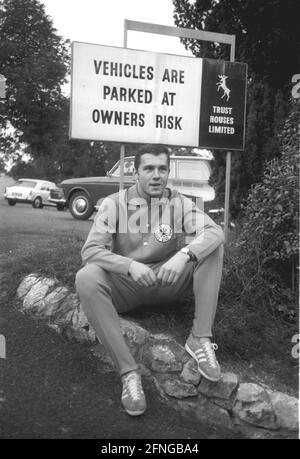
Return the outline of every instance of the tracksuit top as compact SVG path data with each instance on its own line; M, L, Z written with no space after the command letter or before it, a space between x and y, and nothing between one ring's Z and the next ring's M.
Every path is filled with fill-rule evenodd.
M184 246L188 247L198 260L203 259L221 244L224 243L224 235L222 229L190 199L181 194L176 190L165 189L162 198L151 198L151 204L140 196L135 185L128 189L120 191L105 198L102 202L96 215L90 232L81 252L83 264L95 264L110 272L127 275L130 264L133 260L149 265L166 260L172 256Z

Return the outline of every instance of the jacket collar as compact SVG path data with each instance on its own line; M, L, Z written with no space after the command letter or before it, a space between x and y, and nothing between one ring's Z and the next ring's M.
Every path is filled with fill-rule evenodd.
M127 189L126 197L125 198L128 204L145 206L149 206L147 202L144 198L140 196L137 189L137 185L133 185L133 186ZM172 195L172 191L168 188L165 188L163 192L163 196L158 200L156 197L154 202L159 203L165 204L168 203Z

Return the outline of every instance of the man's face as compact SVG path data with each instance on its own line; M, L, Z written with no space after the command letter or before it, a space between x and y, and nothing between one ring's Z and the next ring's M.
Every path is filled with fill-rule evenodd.
M137 171L138 183L138 189L140 193L143 197L160 197L162 194L167 184L169 173L168 159L166 154L162 153L156 156L150 153L146 153L141 156L139 166Z

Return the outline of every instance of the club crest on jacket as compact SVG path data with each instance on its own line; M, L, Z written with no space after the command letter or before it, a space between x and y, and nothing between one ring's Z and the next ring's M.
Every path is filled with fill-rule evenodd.
M154 234L156 239L160 242L165 242L169 241L172 237L173 233L173 231L170 225L166 224L161 224L155 229Z

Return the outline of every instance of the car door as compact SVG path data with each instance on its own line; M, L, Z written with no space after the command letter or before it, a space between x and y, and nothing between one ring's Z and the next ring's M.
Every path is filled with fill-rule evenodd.
M47 204L52 205L56 205L56 204L49 201L49 197L50 198L52 197L52 193L56 190L57 190L57 187L55 183L49 183L49 190L47 200Z
M50 187L48 183L47 182L43 182L40 187L40 193L42 200L43 204L47 204L48 203L48 199L50 194Z

